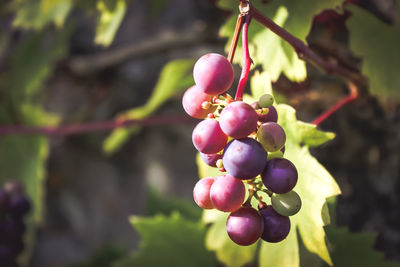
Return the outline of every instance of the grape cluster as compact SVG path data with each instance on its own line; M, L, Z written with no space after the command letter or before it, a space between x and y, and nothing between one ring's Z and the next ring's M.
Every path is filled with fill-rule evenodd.
M30 211L31 207L30 203L26 196L25 197L23 186L15 182L5 184L4 188L0 188L0 266L14 267L18 266L16 259L18 255L22 252L24 247L23 240L23 235L25 231L25 227L23 217Z
M277 123L278 117L277 111L272 105L274 101L273 97L268 94L261 96L258 101L250 105L242 101L236 101L226 93L232 83L234 76L232 66L226 58L218 54L211 53L203 56L196 63L193 70L195 85L188 89L185 93L182 100L185 111L194 118L204 119L193 130L192 139L194 146L200 153L201 159L210 166L217 168L221 171L221 175L217 177L207 177L198 181L194 188L193 195L195 201L202 209L215 209L225 212L230 212L226 225L228 235L236 243L244 246L252 244L260 238L268 242L279 242L286 238L290 230L290 220L288 216L294 215L300 210L301 200L298 194L292 190L298 181L298 175L295 165L283 157L285 149L286 136L282 127ZM271 205L267 205L263 200L261 192L266 193L270 198ZM258 201L258 210L251 206L251 200L254 196ZM246 201L246 182L249 193Z

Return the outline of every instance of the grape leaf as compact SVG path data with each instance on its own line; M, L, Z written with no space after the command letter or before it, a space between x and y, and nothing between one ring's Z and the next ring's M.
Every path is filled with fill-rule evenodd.
M52 23L59 27L63 26L65 20L67 16L72 8L71 0L32 0L26 1L19 1L17 6L15 18L13 22L13 26L28 29L40 30L44 28L47 24Z
M306 75L305 63L298 58L296 53L292 47L269 30L253 20L249 28L249 37L250 53L255 65L261 65L264 70L268 71L272 81L276 81L281 73L285 73L287 77L295 81L300 81L305 79ZM318 14L325 9L338 7L344 0L332 0L328 1L312 0L292 0L272 1L267 4L262 4L260 0L252 1L252 4L264 14L275 21L279 25L287 30L292 34L305 42L307 34L309 33L314 15ZM237 16L237 4L230 0L220 0L218 3L221 8L234 11L234 14L221 29L220 34L221 36L230 38L225 49L228 51L233 34ZM234 62L241 63L241 57L240 53L236 53ZM242 45L238 44L238 50L240 51Z
M400 53L398 53L398 47L400 47L400 33L399 22L394 26L388 25L377 18L372 14L361 8L353 5L349 5L345 7L353 14L347 21L347 26L350 33L350 47L354 54L362 59L362 73L369 78L371 93L382 99L389 97L400 101L400 78L398 74L400 67ZM400 12L397 13L400 17Z
M164 66L157 83L150 98L146 104L124 112L120 115L118 117L122 119L140 119L150 115L153 112L161 105L176 93L187 88L194 83L191 71L194 63L194 61L190 59L179 59L170 62ZM103 145L103 150L108 154L115 152L129 137L133 133L138 131L139 127L133 127L131 128L122 128L114 130L111 134L105 141Z
M399 267L400 263L397 263L385 260L383 253L377 251L373 249L376 237L376 233L354 233L350 232L344 227L327 226L326 229L327 235L332 246L332 256L335 266L354 266L373 267L377 266L388 267Z
M194 221L198 221L201 217L201 210L195 205L194 201L185 201L181 199L171 197L167 198L155 189L150 187L147 203L147 213L149 216L159 214L169 215L173 211L178 211L182 216L186 218Z
M325 241L324 222L321 214L326 198L340 194L340 190L335 181L324 168L309 152L308 147L322 144L333 138L334 134L317 130L315 125L297 121L294 109L289 106L280 104L276 106L278 111L279 123L285 130L287 138L285 157L292 161L296 165L299 175L299 180L294 190L302 197L303 206L299 213L291 217L292 229L286 240L278 244L270 244L262 242L260 250L260 266L284 266L295 267L299 266L299 241L296 232L298 231L305 246L308 250L316 254L329 264L332 264ZM226 234L225 224L227 215L217 211L210 211L206 210L203 214L203 222L213 224L207 234L207 248L217 251L217 258L228 266L242 266L253 261L256 252L255 247L241 247L233 243ZM220 175L218 170L204 164L198 157L197 161L200 177ZM241 260L231 259L232 255L241 255Z
M206 226L200 222L195 222L185 219L179 213L175 212L168 217L161 215L148 218L133 216L129 220L141 236L140 250L132 255L132 257L115 264L114 267L126 267L137 266L156 267L162 266L169 267L184 267L189 266L193 267L216 266L216 262L214 254L204 248L204 242Z
M334 134L321 132L313 125L297 121L294 109L286 105L278 105L278 123L284 128L287 138L285 157L294 163L298 171L299 177L298 183L294 189L301 197L303 203L302 208L299 213L291 217L292 230L298 229L299 233L306 248L310 251L316 254L329 264L332 264L325 241L324 223L321 215L321 211L327 198L341 193L337 184L333 178L328 172L309 152L309 146L314 146L319 145L333 138ZM286 245L293 247L299 246L295 235L291 242ZM296 266L297 259L295 259L292 266ZM316 136L315 141L312 136Z
M97 8L100 13L100 16L96 30L95 43L105 46L109 46L114 39L114 37L123 19L127 9L127 5L125 0L117 0L114 5L109 5L107 0L99 0L97 3Z

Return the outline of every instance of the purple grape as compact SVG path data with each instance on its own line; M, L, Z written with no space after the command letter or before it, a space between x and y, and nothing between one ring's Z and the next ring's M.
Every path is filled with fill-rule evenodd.
M288 160L284 158L274 158L269 160L261 174L262 180L265 186L270 190L275 193L282 194L286 193L292 190L296 184L298 179L298 175L297 170L293 163Z
M182 99L182 104L184 109L188 115L195 118L202 119L206 118L209 113L213 113L216 109L216 106L211 106L205 110L202 106L203 102L207 101L208 102L212 101L213 96L211 95L206 94L202 91L198 89L196 85L195 85L191 87L185 92L185 93Z
M263 232L264 228L263 220L261 216L258 211L250 207L242 207L237 210L229 215L226 226L227 228L227 232L232 241L239 245L246 246L250 245L257 241L260 237Z
M8 192L7 192L3 189L0 188L0 213L5 212L7 209L9 200L9 196Z
M276 108L274 106L270 106L272 107L269 107L269 112L267 114L263 115L259 115L258 118L259 121L264 123L269 122L275 122L275 124L278 120L278 116Z
M200 156L203 161L203 162L212 167L217 167L216 164L216 162L220 159L222 159L222 154L205 154L200 152Z
M223 56L215 53L211 53L203 56L196 62L194 67L193 74L196 85L205 93L211 95L217 95L222 93L229 89L233 81L234 75L233 69L231 63Z
M263 170L266 164L267 154L263 147L256 140L249 138L245 138L243 139L235 139L229 142L224 151L223 156L223 163L224 167L229 174L239 179L243 179L244 180L253 178L260 174Z
M272 122L268 122L263 124L258 128L257 135L257 139L265 149L266 151L270 152L274 152L279 150L285 145L286 139L286 135L283 129L279 124Z
M230 175L224 175L216 178L214 182L211 187L210 194L210 198L215 208L221 211L228 212L232 212L240 208L244 200L245 196L245 188L243 182L235 178Z
M193 143L196 149L200 152L207 154L213 154L218 152L222 150L225 146L227 142L228 137L223 133L219 125L218 121L211 119L207 119L202 121L197 125L193 131L192 138Z
M286 238L290 231L290 221L289 217L283 216L279 214L270 206L267 206L260 209L259 211L263 220L264 226L264 230L261 236L261 238L265 241L274 243L279 242Z
M29 200L23 195L21 194L14 194L10 196L10 197L8 205L8 212L13 216L22 216L26 214L30 211L31 207Z
M212 177L207 177L199 180L196 184L193 191L193 196L194 200L198 206L204 209L213 209L214 207L213 203L211 202L210 195L210 189L216 178Z
M229 136L238 139L245 138L257 128L257 124L258 118L257 114L253 108L248 104L244 102L240 101L236 101L231 103L224 108L220 115L220 126L223 132Z
M9 247L8 244L0 244L0 261L5 261L10 260L15 256L12 250L13 249ZM3 264L2 266L4 266Z
M25 228L23 224L22 224L18 221L12 219L8 219L0 223L0 240L10 242L12 242L19 239L23 234L25 230Z

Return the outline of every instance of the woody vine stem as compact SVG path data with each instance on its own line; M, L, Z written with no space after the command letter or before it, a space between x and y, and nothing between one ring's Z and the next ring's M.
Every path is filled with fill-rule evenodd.
M302 41L278 25L272 20L264 15L251 4L249 0L239 0L239 6L240 14L238 18L231 46L228 57L228 60L232 63L241 30L243 33L242 37L243 59L243 64L242 71L235 98L237 100L241 100L247 81L252 62L249 54L248 45L248 28L251 20L253 19L264 26L269 29L285 41L295 50L299 58L315 66L320 68L329 74L335 74L345 79L348 83L350 94L342 99L312 122L313 124L318 125L325 120L335 112L358 97L359 93L358 88L366 84L366 78L359 73L332 62L325 60L317 54ZM6 125L0 125L0 135L6 135L31 134L52 136L53 135L67 135L101 131L106 131L120 128L131 127L135 125L148 125L178 123L190 122L194 121L183 116L159 116L139 120L118 118L114 120L99 122L92 122L69 125L51 126L38 126Z

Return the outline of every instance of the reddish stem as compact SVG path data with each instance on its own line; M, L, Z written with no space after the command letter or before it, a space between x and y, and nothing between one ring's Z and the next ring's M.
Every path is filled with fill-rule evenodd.
M123 128L138 125L142 126L157 125L162 125L187 123L194 122L193 119L185 115L177 115L169 116L150 117L145 119L136 119L114 120L98 122L93 122L78 124L55 126L35 126L13 125L0 125L0 136L5 135L29 135L33 134L50 136L59 135L70 135L102 131L107 131L119 128Z
M235 100L237 101L241 101L243 97L243 95L246 85L248 79L249 71L251 66L251 62L252 62L249 54L248 43L248 28L251 21L251 17L250 14L246 14L245 17L242 34L242 47L243 57L242 70L241 74L236 93Z
M239 14L236 24L234 33L230 49L227 59L232 64L238 41L239 36L244 22L243 15L241 14Z
M315 119L312 123L318 126L321 123L331 116L331 115L337 111L345 105L353 101L358 98L358 92L357 88L354 84L350 83L349 82L349 87L350 93L349 95L339 100L336 104L331 107L321 115Z

